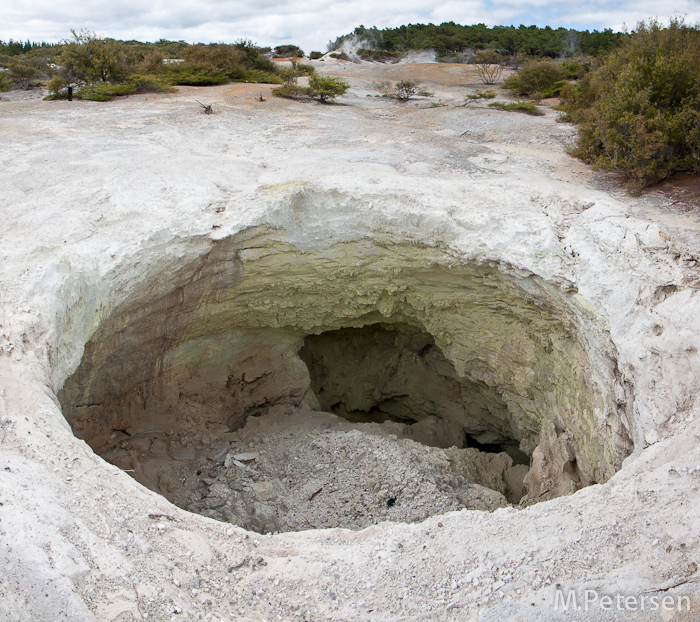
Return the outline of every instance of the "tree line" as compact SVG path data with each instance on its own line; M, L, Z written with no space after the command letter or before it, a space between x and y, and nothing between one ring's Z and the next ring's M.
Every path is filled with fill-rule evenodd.
M17 56L29 53L36 49L50 48L58 44L44 42L36 43L28 40L24 42L10 39L6 42L0 39L0 55L13 56Z
M412 50L435 50L440 57L471 51L490 49L502 50L511 54L519 54L536 57L567 57L579 54L597 56L609 53L620 44L625 35L608 29L601 31L578 31L573 29L530 26L502 26L488 27L484 24L468 25L446 22L439 25L429 24L411 24L385 29L370 28L360 25L351 33L344 35L329 43L329 50L338 49L351 42L357 42L363 48L393 52L402 52Z

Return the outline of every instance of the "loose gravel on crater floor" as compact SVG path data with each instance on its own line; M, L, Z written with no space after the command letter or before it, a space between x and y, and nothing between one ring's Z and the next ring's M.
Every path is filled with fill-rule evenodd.
M245 427L235 432L211 429L202 437L195 428L177 432L155 429L119 438L101 455L134 475L141 483L161 493L184 509L264 533L335 527L358 529L383 521L416 522L431 516L465 508L490 511L510 504L504 495L516 501L523 492L522 479L528 467L514 464L506 453L486 453L473 448L435 448L405 437L412 427L392 422L381 424L355 424L330 414L281 407L264 416L249 418Z

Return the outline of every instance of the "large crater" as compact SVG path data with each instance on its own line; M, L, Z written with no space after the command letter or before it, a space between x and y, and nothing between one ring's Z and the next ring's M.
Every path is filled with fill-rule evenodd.
M359 527L386 519L410 521L461 507L487 510L510 503L532 504L610 479L632 449L630 429L631 391L619 381L615 351L594 311L578 293L506 265L464 263L444 250L414 245L379 245L370 241L338 243L326 249L302 252L266 231L255 231L213 242L194 258L151 272L100 325L86 345L80 365L58 393L64 414L77 436L86 440L96 452L181 507L262 532L333 526Z

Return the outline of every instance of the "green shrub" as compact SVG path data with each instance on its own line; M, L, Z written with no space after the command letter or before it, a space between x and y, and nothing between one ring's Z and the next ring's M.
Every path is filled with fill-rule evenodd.
M212 44L210 45L198 44L185 49L183 55L186 62L179 67L196 66L201 68L205 67L212 71L216 71L229 76L237 72L245 71L246 67L245 62L245 55L244 51L234 46L222 44Z
M393 94L399 101L408 101L411 97L417 93L419 85L415 80L403 80L398 82L395 86Z
M283 83L292 84L297 84L297 74L293 67L283 67L279 72L279 76Z
M562 63L562 67L564 71L566 79L575 80L580 80L591 70L592 64L592 57L579 57L575 59L564 60Z
M12 60L9 64L9 75L13 88L25 89L34 84L42 77L43 73L37 63L28 58L19 57Z
M61 90L68 86L66 81L63 77L59 75L55 75L48 81L47 86L49 92L55 95L59 94Z
M127 83L115 85L105 83L88 86L78 89L74 94L74 98L95 101L110 101L113 97L131 94L136 92L135 86Z
M313 60L315 60L321 58L323 55L323 53L319 51L313 51L309 54L309 58Z
M64 42L60 63L67 75L67 79L72 83L114 83L123 81L128 74L132 71L137 61L135 52L122 42L111 39L100 39L93 33L84 30L79 33L72 29L73 40Z
M309 79L309 85L311 97L318 99L322 102L326 103L337 96L344 94L351 86L339 78L330 76L322 76L315 74Z
M274 48L274 52L276 57L281 58L300 57L304 57L304 52L298 46L294 45L282 45Z
M562 101L562 110L576 123L583 121L587 111L595 102L598 97L598 91L597 80L593 74L589 74L575 84L569 83L564 86L560 92L560 97Z
M345 60L349 60L349 57L345 51L343 51L339 53L332 53L329 55L331 58Z
M636 193L678 171L700 172L700 63L700 30L686 25L681 18L675 18L664 28L655 20L639 23L636 31L591 74L590 78L565 93L566 111L580 124L578 139L573 154L597 167L617 171L626 178L630 192Z
M280 81L289 84L297 84L297 78L304 75L311 76L315 74L316 72L315 68L311 65L299 63L293 60L292 59L290 66L282 68L279 72Z
M174 92L176 89L162 80L155 76L138 74L133 74L128 77L126 84L133 87L135 93L152 92Z
M8 73L8 72L0 70L0 92L4 92L9 91L12 85L12 81Z
M475 91L467 94L467 99L475 101L485 99L492 99L496 97L496 92L491 89L484 91L477 89Z
M244 70L239 73L230 76L234 81L252 83L282 84L283 80L280 76L264 71L253 69Z
M344 93L350 88L350 85L336 77L318 75L314 72L310 78L308 87L299 86L295 83L289 82L272 90L273 95L292 99L309 98L315 98L320 100L321 102L326 103L335 97Z
M277 77L278 71L277 66L261 54L261 50L248 41L242 41L232 45L218 44L198 44L187 48L182 52L186 62L179 64L167 64L156 73L173 84L199 86L222 84L230 80L246 82L282 83Z
M506 111L512 111L519 112L535 116L540 116L544 114L544 112L536 106L534 102L516 101L518 102L494 102L488 105L491 107Z
M294 99L309 98L311 97L311 89L308 87L304 87L294 84L286 83L278 87L272 89L272 94L279 97Z
M229 81L229 76L219 70L203 65L180 64L180 65L166 65L157 75L164 81L173 85L207 86L223 84Z
M273 74L277 73L278 69L277 65L265 55L266 51L270 52L269 48L260 48L256 46L249 40L242 40L235 43L233 46L243 54L243 65L249 69L255 69Z
M292 67L296 73L297 76L313 76L316 72L315 68L312 65L300 63L296 61L292 60L291 63Z
M81 88L74 93L74 96L79 99L95 101L108 101L115 97L146 92L171 92L175 90L171 86L152 76L147 76L135 74L130 76L126 81L120 84L100 84L88 86Z
M162 68L165 55L159 50L153 50L148 52L144 53L143 58L140 60L138 68L140 72L147 73L157 73Z
M515 96L530 96L534 95L545 96L550 96L561 91L565 84L565 73L562 64L550 61L531 61L525 65L516 73L504 80L503 86L511 90Z

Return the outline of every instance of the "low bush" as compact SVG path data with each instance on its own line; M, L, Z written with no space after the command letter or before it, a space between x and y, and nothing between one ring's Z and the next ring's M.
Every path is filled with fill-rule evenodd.
M311 76L316 73L315 68L311 65L299 63L293 60L292 59L290 66L282 68L279 72L280 83L296 84L299 76Z
M170 85L156 77L151 75L132 74L128 78L126 84L134 87L134 93L155 92L173 92L176 90Z
M590 71L593 63L592 57L577 57L579 58L564 60L562 63L562 67L564 71L566 79L573 80L580 80Z
M536 106L534 102L516 101L518 102L494 102L488 105L491 107L505 111L510 111L519 112L535 116L540 116L544 114L544 112Z
M566 74L561 64L553 61L531 61L526 64L516 73L504 80L503 86L511 90L515 96L528 96L536 98L549 97L559 93L566 84Z
M295 61L291 61L292 68L293 68L297 76L313 76L316 72L315 68L311 65L302 63Z
M235 81L239 82L254 83L281 84L285 81L280 76L269 72L254 69L244 70L230 74L229 77Z
M294 83L286 83L272 90L272 94L281 97L295 99L315 98L324 103L328 103L332 99L346 92L351 86L339 78L330 76L321 76L314 72L310 77L308 87L301 86Z
M475 102L487 99L492 99L496 97L496 91L491 90L482 91L478 89L472 92L468 92L465 97L465 102L456 106L460 107L465 107Z
M479 77L483 84L488 85L496 84L500 78L503 72L502 59L501 55L494 51L481 51L472 58L472 62L475 66Z
M349 60L349 57L345 51L343 51L339 53L332 53L329 55L331 58L345 60Z
M229 81L229 76L221 71L210 67L206 65L188 64L182 64L178 65L172 64L163 67L157 74L163 81L173 85L207 86L223 84Z
M300 86L296 84L286 83L278 87L272 89L272 94L279 97L294 99L311 98L311 88Z
M313 51L309 54L309 58L313 60L315 60L321 58L323 55L323 53L319 51Z
M344 94L351 86L337 77L327 76L322 76L315 74L309 79L309 87L311 91L311 97L318 99L325 104L337 96Z
M418 82L411 80L402 80L397 83L392 94L397 99L403 102L408 101L411 97L417 93L419 86Z
M9 72L0 69L0 92L4 92L9 91L12 85L12 80L9 75Z
M135 86L127 83L117 84L102 83L81 88L74 93L74 98L95 101L109 101L115 97L128 95L136 92Z
M477 89L472 93L468 93L467 98L476 100L489 99L494 99L496 96L496 92L490 89L483 91Z

